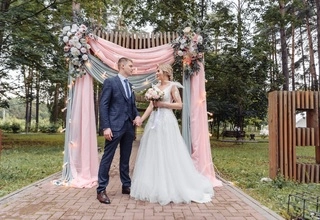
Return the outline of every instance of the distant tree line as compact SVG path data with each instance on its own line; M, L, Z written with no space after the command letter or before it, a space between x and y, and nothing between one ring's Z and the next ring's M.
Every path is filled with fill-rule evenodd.
M213 113L214 123L218 131L220 126L230 123L242 129L249 123L260 123L266 119L267 114L268 92L276 90L319 90L320 46L320 2L308 0L243 0L214 2L209 0L205 1L185 0L162 1L150 0L98 0L94 1L74 0L0 0L0 107L10 108L8 100L13 96L25 102L24 116L28 131L32 117L39 124L40 104L45 104L49 111L51 123L57 123L65 118L65 112L60 111L65 108L68 90L67 83L68 64L64 58L59 35L64 23L73 20L72 6L79 6L95 27L100 27L107 31L124 31L133 33L150 24L155 32L177 31L183 29L188 22L196 26L197 21L205 21L208 35L213 49L205 54L205 66L207 82L207 98L208 110ZM97 98L101 85L95 82L95 95ZM181 77L181 66L175 66L176 75Z

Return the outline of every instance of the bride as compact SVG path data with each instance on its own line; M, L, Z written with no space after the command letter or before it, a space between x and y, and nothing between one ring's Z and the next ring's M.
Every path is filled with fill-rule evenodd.
M173 74L172 67L166 63L158 66L156 74L159 83L154 86L164 92L164 98L160 101L150 101L150 104L141 118L142 122L150 116L143 133L140 144L133 173L130 197L136 199L165 205L171 202L176 203L185 203L196 202L201 203L210 202L214 194L212 183L204 176L197 171L190 156L184 141L180 133L178 122L172 110L175 109L182 109L182 103L178 88L182 87L180 83L172 82Z

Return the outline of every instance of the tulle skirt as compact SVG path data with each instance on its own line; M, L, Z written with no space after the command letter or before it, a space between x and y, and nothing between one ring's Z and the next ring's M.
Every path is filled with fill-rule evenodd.
M131 197L138 200L148 201L152 203L158 203L165 205L171 202L176 203L185 203L196 202L201 203L210 202L214 193L212 184L209 179L198 172L194 166L184 141L181 135L177 121L172 110L159 108L157 111L153 111L145 127L143 135L141 139L135 166L133 173L131 189Z

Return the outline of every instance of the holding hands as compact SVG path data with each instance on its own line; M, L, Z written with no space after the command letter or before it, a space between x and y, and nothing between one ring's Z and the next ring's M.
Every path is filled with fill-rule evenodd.
M139 128L142 124L142 121L140 116L137 116L133 121L133 125L139 126Z

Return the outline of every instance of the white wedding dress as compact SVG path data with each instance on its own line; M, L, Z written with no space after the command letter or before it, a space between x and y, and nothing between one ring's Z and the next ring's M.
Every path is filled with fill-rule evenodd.
M158 203L165 205L171 202L176 203L190 203L191 201L201 203L210 202L214 194L213 186L209 179L198 172L195 167L180 132L177 120L172 110L165 108L160 108L152 112L146 125L144 131L140 144L133 173L131 189L131 197L137 200L147 201L153 203ZM182 85L171 81L170 85L163 90L165 94L163 101L170 102L172 101L170 92L173 85Z

